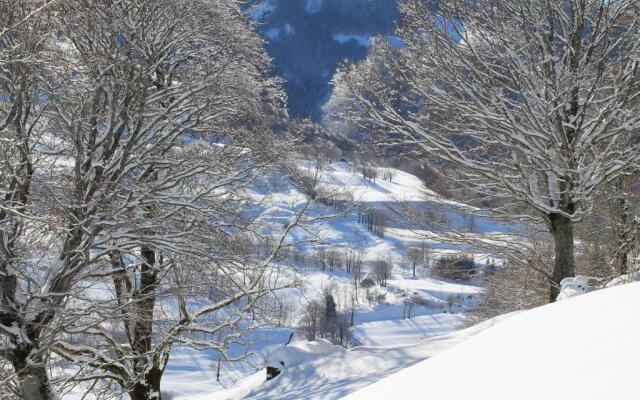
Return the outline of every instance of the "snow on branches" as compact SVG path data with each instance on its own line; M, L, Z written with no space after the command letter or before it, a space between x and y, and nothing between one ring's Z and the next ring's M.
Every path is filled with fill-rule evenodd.
M574 275L573 224L580 221L589 210L594 193L600 185L637 168L640 158L637 136L640 107L640 10L636 1L562 0L488 1L441 1L436 8L422 1L406 0L401 5L403 18L397 32L403 43L399 48L380 39L375 42L366 61L353 65L346 65L336 74L334 97L326 108L340 119L372 133L378 144L401 146L416 149L452 168L461 183L478 197L493 200L495 215L508 213L515 220L514 202L525 205L547 224L556 244L555 267L549 274L555 293L562 278Z

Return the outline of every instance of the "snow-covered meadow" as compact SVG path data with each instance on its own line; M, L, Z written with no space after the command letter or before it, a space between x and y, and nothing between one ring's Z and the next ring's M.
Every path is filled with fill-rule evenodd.
M288 239L294 249L307 256L279 261L294 269L282 268L277 279L299 280L299 287L282 290L277 295L279 303L289 307L289 318L281 324L265 320L229 348L228 356L239 359L230 363L216 351L179 347L172 353L162 381L162 390L178 400L303 399L337 399L347 396L354 399L386 398L403 387L409 396L415 389L409 384L428 374L430 393L449 394L452 387L467 394L455 394L454 398L465 398L478 391L470 386L446 383L451 370L473 377L476 386L480 387L498 373L518 378L524 375L523 367L508 368L524 358L519 339L535 331L534 326L567 324L565 333L544 339L544 328L534 337L541 342L531 347L526 356L539 364L526 363L527 374L538 373L544 380L543 362L554 356L541 350L555 349L572 360L588 356L587 345L571 349L549 344L557 340L574 340L571 335L582 335L574 326L579 321L602 341L611 330L605 326L622 322L623 311L604 315L612 304L589 304L599 312L588 317L580 299L568 301L533 311L503 315L472 326L465 314L479 301L483 291L481 278L464 281L450 281L431 275L428 269L419 271L415 277L406 261L407 249L428 242L432 263L442 256L469 248L437 241L438 231L403 229L400 224L379 236L358 221L357 208L375 206L396 214L398 202L409 201L426 211L432 208L445 212L464 224L466 205L441 198L423 186L417 177L392 169L392 182L366 180L345 161L325 166L319 180L326 193L349 194L356 206L337 212L334 207L315 202L308 211L308 223L296 227ZM382 302L367 299L362 288L355 304L347 348L319 339L309 342L298 328L309 301L321 298L328 288L334 296L339 310L349 312L354 291L353 276L341 266L319 266L310 255L316 247L358 250L363 256L363 278L371 273L372 263L379 258L391 259L392 268L385 287L377 285L369 289L383 296ZM260 202L260 218L264 234L274 232L305 203L306 196L291 182L283 181L263 187L253 193ZM583 276L566 280L560 299L573 297L592 290ZM622 301L618 296L631 296L624 304L633 305L636 285L625 289L614 289L622 295L598 295L591 300ZM506 228L486 220L478 224L477 237L505 232ZM266 366L277 366L281 374L268 381ZM408 301L413 295L428 301L408 308ZM611 319L601 330L591 327L599 318ZM472 253L480 266L489 260L484 253ZM92 288L98 297L110 296L100 288ZM513 395L522 393L516 384L508 386ZM79 392L70 392L65 398L80 398ZM170 312L172 304L163 304L164 312ZM607 349L598 353L603 357L611 357ZM488 395L494 386L484 384ZM617 278L610 285L626 283ZM505 360L494 361L496 354Z
M391 181L364 179L360 172L346 161L325 165L318 175L319 187L323 192L351 199L351 206L345 212L316 202L308 211L309 221L294 229L287 240L308 257L296 261L286 260L294 265L296 278L302 281L301 287L282 291L278 294L279 302L290 307L292 318L287 326L276 327L269 324L243 336L244 345L233 345L229 354L237 357L249 354L240 361L229 363L222 359L217 381L218 354L184 348L171 357L163 381L163 390L172 393L176 399L213 399L270 398L337 398L398 369L412 364L429 356L437 348L459 341L461 337L437 339L436 344L422 345L431 338L449 334L466 326L465 310L477 302L482 293L481 281L455 282L431 277L429 271L420 270L413 278L411 266L406 263L407 250L412 246L428 245L432 265L440 256L460 252L459 245L437 241L438 232L422 228L403 229L400 222L393 228L387 228L383 237L369 231L366 225L358 223L357 209L375 207L393 215L400 213L399 203L408 202L425 210L431 209L448 214L461 228L465 224L464 205L442 198L424 186L416 176L390 168ZM349 330L349 350L331 345L308 350L305 337L295 330L309 300L320 298L326 289L331 289L340 310L349 312L354 289L352 276L341 267L323 269L313 263L310 255L317 247L331 249L354 249L363 255L363 278L370 272L374 261L381 258L391 260L392 268L386 287L376 286L371 289L385 298L380 302L368 302L362 288L355 305L354 324ZM264 232L275 231L306 203L306 197L293 183L273 176L277 183L270 181L253 193L262 205L259 210ZM299 385L295 379L288 390L281 381L316 373L314 362L339 366L349 364L350 372L344 379L327 387L321 382L308 384L308 390L292 393L290 388ZM264 369L282 349L294 333L290 348L302 348L303 355L292 365L286 365L282 378L278 377L264 387L266 373ZM478 235L492 234L505 229L484 219L478 225ZM426 305L413 305L410 312L406 303L412 296L428 299ZM313 163L302 163L302 169L309 175L316 173ZM480 266L488 261L485 254L475 252L474 257ZM363 377L364 369L373 364L377 365L375 372ZM292 273L284 273L279 279L293 279ZM333 375L325 370L327 381Z

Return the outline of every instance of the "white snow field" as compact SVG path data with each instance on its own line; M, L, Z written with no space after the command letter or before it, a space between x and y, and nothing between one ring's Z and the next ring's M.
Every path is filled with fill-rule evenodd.
M359 343L369 346L384 346L401 344L406 345L415 344L425 339L445 334L450 332L455 329L461 329L465 324L465 319L459 314L435 313L435 314L415 316L410 319L397 319L380 321L376 321L355 325L352 329L352 334Z
M401 269L399 261L406 255L407 246L420 243L414 230L403 229L402 223L395 224L382 238L370 232L365 225L359 223L354 210L328 218L321 218L294 230L290 241L303 250L312 251L308 241L338 249L348 246L361 252L365 263L364 272L368 271L369 263L378 258L391 259L394 266L386 287L377 286L372 289L385 295L384 303L368 303L361 288L351 333L352 344L369 346L347 350L331 346L331 351L313 352L306 362L287 366L281 377L266 383L265 366L288 340L293 328L267 326L246 335L246 345L235 345L230 354L236 357L249 349L253 354L245 360L233 363L221 362L220 381L215 380L218 356L215 352L180 349L171 357L162 382L163 391L171 392L176 400L204 400L256 398L307 399L323 399L338 398L397 370L429 357L441 349L462 340L467 334L451 337L446 335L463 327L466 323L464 312L477 301L482 292L479 282L450 282L423 275L413 278L407 266ZM396 200L411 201L414 205L447 213L453 224L464 225L464 219L457 211L465 205L446 200L426 188L416 176L392 169L392 182L380 180L373 182L366 180L346 162L327 164L321 178L325 191L343 194L349 188L348 196L364 207L372 206L393 214ZM298 322L308 301L321 298L324 289L331 286L339 311L348 309L353 287L353 278L343 270L324 271L307 261L295 265L304 287L281 292L279 298L293 308L294 326ZM267 233L271 230L277 231L305 201L305 196L289 181L276 177L273 182L267 182L254 194L263 202L259 212ZM456 250L456 245L440 243L434 233L429 241L432 260ZM410 318L405 318L405 300L414 294L428 300L428 306L413 306ZM316 204L308 211L312 217L337 214L332 207ZM478 234L491 234L502 228L484 220L478 220ZM292 346L305 347L304 337L295 335ZM331 382L341 370L347 374L338 381ZM424 340L441 335L445 336L430 344ZM301 162L310 174L314 169L310 163ZM482 263L486 257L482 254L474 254L475 258Z
M459 400L466 399L518 400L537 399L602 399L628 400L640 398L640 383L638 375L640 316L640 283L631 283L585 294L518 314L454 347L431 358L401 371L346 397L349 400L368 400L400 398L426 398Z

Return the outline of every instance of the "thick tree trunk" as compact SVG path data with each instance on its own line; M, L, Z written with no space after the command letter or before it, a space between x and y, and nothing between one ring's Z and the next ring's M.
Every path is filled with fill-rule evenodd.
M162 371L159 369L154 367L145 375L145 379L135 383L133 390L129 394L131 400L162 400L160 385L162 375Z
M30 340L18 342L16 337L10 340L11 350L6 352L5 357L10 361L18 379L21 393L21 398L25 400L49 400L58 399L55 393L51 388L44 362L41 357L33 357L37 354L38 332L33 330L27 330L25 334ZM16 304L16 293L18 282L16 275L8 273L10 269L7 262L3 262L0 266L1 275L0 280L0 305L4 312L0 313L0 323L6 326L17 326L18 317L15 311L18 308Z
M137 381L130 393L131 400L161 400L160 389L160 384L162 376L162 370L153 366L145 373L148 366L146 356L153 351L153 314L155 303L155 291L157 286L156 251L144 245L141 250L142 262L140 276L140 287L137 292L135 298L136 307L133 324L132 347L135 356L140 357L140 361L135 368L136 372L144 374L144 379Z
M31 346L18 346L12 354L12 365L17 374L20 386L21 394L23 400L55 400L57 397L50 384L45 366L43 360L39 359L29 359L29 355L33 353L34 348Z
M564 278L573 276L575 271L574 240L574 223L568 218L560 214L550 214L550 229L554 242L554 249L555 253L554 266L552 274L552 278L553 282L550 286L550 302L554 302L559 294L560 283Z

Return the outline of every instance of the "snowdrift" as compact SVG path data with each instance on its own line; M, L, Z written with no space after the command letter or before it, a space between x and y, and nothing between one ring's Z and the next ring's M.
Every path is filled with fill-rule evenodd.
M398 398L413 398L417 395L426 398L510 400L543 399L640 399L640 388L637 372L640 349L638 345L638 333L640 326L640 283L632 283L582 295L516 315L482 332L462 343L427 360L405 369L346 397L349 400L368 400Z
M270 358L269 365L283 366L282 373L272 380L264 382L265 377L262 373L262 382L255 380L247 380L236 387L233 392L217 392L206 400L227 400L240 398L258 400L327 400L338 399L399 370L433 356L460 343L498 323L518 313L512 313L503 315L462 330L427 339L417 344L401 346L360 346L347 350L324 341L295 343L275 351ZM237 393L243 393L243 397L234 397Z

